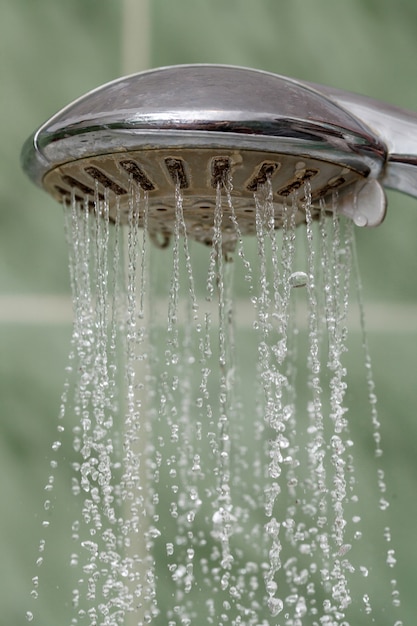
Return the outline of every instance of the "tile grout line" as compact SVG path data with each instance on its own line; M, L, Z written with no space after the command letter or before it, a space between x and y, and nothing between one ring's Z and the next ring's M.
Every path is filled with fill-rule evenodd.
M72 297L68 295L13 294L13 295L0 295L0 324L25 324L29 325L44 324L71 324L73 319ZM366 323L368 331L379 332L400 333L417 332L417 305L406 303L396 304L371 302L365 305ZM244 299L235 301L235 306L237 321L243 328L251 326L255 315L252 306L248 306ZM348 321L349 328L354 331L359 329L359 317L356 310L355 303L352 303ZM300 328L305 327L306 311L304 307L298 305L297 323ZM159 298L158 310L165 311L164 304L168 304L166 298ZM165 322L161 315L161 323ZM204 303L205 308L208 303Z

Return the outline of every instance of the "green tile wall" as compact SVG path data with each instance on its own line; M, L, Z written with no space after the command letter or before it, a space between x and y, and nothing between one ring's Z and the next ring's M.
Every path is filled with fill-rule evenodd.
M38 537L38 525L48 467L48 449L53 436L51 428L58 410L70 335L69 312L64 308L69 289L61 210L25 178L19 167L19 151L24 140L41 122L70 100L120 74L122 0L35 0L3 0L0 23L1 128L0 157L0 497L0 602L3 623L23 626L26 597L29 591ZM417 111L417 3L413 0L351 0L345 3L326 0L151 0L151 57L153 66L193 62L213 62L251 66L365 93ZM391 512L393 529L397 529L399 561L398 578L403 591L404 624L414 624L417 549L415 539L417 464L415 452L417 381L417 200L389 192L390 210L385 223L378 230L358 232L358 248L367 303L375 318L388 312L385 330L370 331L370 343L374 361L386 453L385 458L390 490L395 505ZM51 563L49 600L42 609L43 626L55 626L68 610L60 605L55 589L66 585L59 559L59 541ZM46 295L64 298L57 313ZM364 384L360 379L352 381L352 402L356 397L355 385ZM370 451L363 447L364 469ZM397 321L406 310L407 324ZM34 314L44 307L44 315Z

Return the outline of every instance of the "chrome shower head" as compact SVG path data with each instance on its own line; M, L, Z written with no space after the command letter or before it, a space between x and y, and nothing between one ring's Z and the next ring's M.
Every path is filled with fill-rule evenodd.
M109 198L111 217L115 217L116 197L123 221L128 211L129 186L135 183L149 195L148 227L154 238L166 239L173 230L175 219L175 187L179 184L183 196L184 216L189 236L201 242L211 242L217 186L227 181L242 235L255 232L253 193L269 179L272 187L276 228L282 224L282 208L288 200L298 206L297 222L304 221L305 184L308 180L313 209L338 191L338 211L349 216L359 225L375 226L384 219L386 203L383 186L390 186L417 196L416 167L416 144L402 133L411 129L416 138L417 117L359 96L252 69L213 65L183 65L156 69L119 79L92 91L69 105L50 119L26 142L22 154L23 166L30 178L61 202L75 196L94 202L95 193ZM224 219L225 237L236 237L230 222Z

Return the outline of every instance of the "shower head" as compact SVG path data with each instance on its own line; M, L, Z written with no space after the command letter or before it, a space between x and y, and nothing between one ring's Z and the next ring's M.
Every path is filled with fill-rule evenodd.
M337 191L338 211L351 217L357 225L375 226L383 221L386 206L384 186L392 187L417 196L416 157L417 116L359 96L261 71L237 67L210 65L183 65L156 69L122 78L95 89L66 107L41 126L25 144L22 154L23 167L32 180L62 202L74 197L94 205L95 199L108 197L111 216L114 220L117 205L122 221L127 219L131 185L138 185L148 196L148 226L151 236L162 243L168 240L175 223L175 187L181 187L185 223L189 237L209 244L212 238L214 208L218 184L227 186L242 235L255 232L254 193L269 180L275 209L275 225L278 229L282 222L283 207L288 202L297 207L297 222L305 221L306 188L315 213L325 201L331 211L333 194ZM223 237L231 241L237 236L231 220L223 219Z

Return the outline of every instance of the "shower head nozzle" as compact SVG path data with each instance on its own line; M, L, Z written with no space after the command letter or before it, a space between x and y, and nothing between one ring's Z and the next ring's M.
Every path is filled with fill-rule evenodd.
M23 165L29 176L61 202L73 198L87 198L92 203L99 197L107 196L114 216L115 206L119 206L122 220L129 210L129 189L133 183L147 193L149 205L148 227L151 234L169 236L175 220L175 187L181 187L187 231L191 237L203 242L211 241L217 186L227 184L242 234L254 232L254 193L268 181L273 198L276 228L282 223L282 207L289 202L298 207L298 221L305 221L304 206L307 184L313 207L317 207L338 192L338 211L348 214L359 225L377 226L385 216L385 196L382 185L387 184L417 195L417 185L404 189L401 159L390 159L389 146L381 132L382 122L373 130L372 119L383 121L383 111L394 118L417 122L411 114L392 112L386 107L360 97L257 70L219 65L183 65L156 69L119 79L94 90L63 109L42 126L25 144L22 155ZM406 162L408 181L415 164L409 155ZM225 232L232 229L226 220Z

